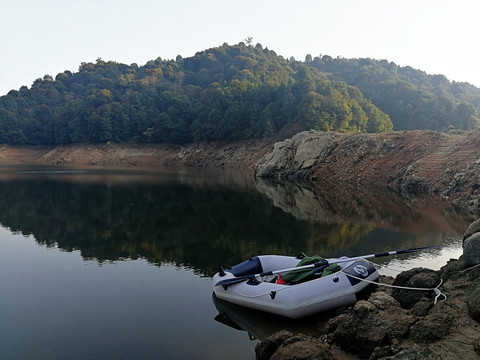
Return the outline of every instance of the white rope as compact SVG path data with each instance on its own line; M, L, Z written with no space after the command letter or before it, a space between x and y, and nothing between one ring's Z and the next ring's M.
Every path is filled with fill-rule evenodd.
M463 273L474 269L478 267L480 267L480 264L476 264L478 265L475 265L466 269L459 271L459 272Z
M432 291L436 294L434 302L434 305L436 305L439 298L439 297L443 297L442 302L446 300L447 296L440 291L439 288L442 284L443 283L443 279L441 279L439 285L436 286L438 287L432 288L418 288L399 286L381 283L357 277L353 275L340 271L341 272L350 277L354 278L358 280L363 281L374 284L387 287L408 290L430 291Z

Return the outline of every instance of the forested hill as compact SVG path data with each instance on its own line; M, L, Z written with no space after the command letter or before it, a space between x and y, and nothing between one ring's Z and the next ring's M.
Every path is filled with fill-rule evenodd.
M34 82L30 89L22 88L18 91L12 91L0 100L0 143L31 144L47 143L62 144L77 142L173 142L178 143L202 140L231 140L257 138L273 135L289 127L299 130L313 128L328 130L374 132L393 129L389 117L364 98L359 90L344 83L329 80L323 75L300 62L290 61L259 45L251 46L242 43L233 46L225 45L200 52L190 58L171 60L156 59L143 66L121 64L99 59L94 63L82 63L77 73L66 71L53 77L47 76Z
M479 89L464 84L452 83L443 78L424 76L420 83L394 64L373 61L307 57L304 62L284 58L261 46L239 43L205 50L192 57L173 60L154 59L143 66L122 64L99 59L94 63L82 63L77 72L64 71L53 77L48 75L34 81L31 88L23 87L0 97L0 143L19 144L61 144L104 141L157 143L162 142L183 143L204 140L232 140L257 138L294 132L305 129L333 130L349 132L377 132L408 128L437 128L450 124L463 129L477 128L478 122Z
M369 99L384 112L389 115L394 125L395 130L416 129L437 129L450 125L466 130L479 128L480 124L479 118L480 106L480 89L468 83L451 82L443 75L429 75L422 71L408 67L401 67L385 60L333 58L329 56L316 57L306 56L305 63L321 72L328 74L328 78L335 81L342 81L359 88L363 95Z

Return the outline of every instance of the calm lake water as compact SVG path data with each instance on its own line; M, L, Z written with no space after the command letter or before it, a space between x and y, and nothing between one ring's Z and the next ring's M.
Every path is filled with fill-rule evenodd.
M331 257L354 256L413 247L445 244L444 248L392 258L379 258L380 273L391 275L413 267L422 266L438 269L451 258L458 258L461 253L461 237L469 223L447 205L427 200L403 200L392 195L365 191L321 192L306 187L272 184L236 171L168 169L149 171L86 170L40 167L2 167L0 171L0 359L255 359L254 348L258 341L281 329L288 329L316 335L316 317L294 321L243 309L217 300L212 296L211 277L220 265L229 266L256 254L276 254L295 255L301 252Z

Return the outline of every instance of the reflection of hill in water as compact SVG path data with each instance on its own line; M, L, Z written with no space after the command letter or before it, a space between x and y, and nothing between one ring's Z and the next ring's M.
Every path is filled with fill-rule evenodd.
M431 199L403 199L396 194L386 190L361 188L355 189L338 188L334 189L318 189L308 186L302 186L295 184L282 184L274 183L264 179L255 179L257 189L268 198L277 207L299 219L314 223L318 222L329 223L356 223L369 224L376 227L395 229L402 231L425 232L436 230L450 232L454 229L461 234L465 229L465 222L448 204Z
M299 188L289 189L256 184L267 197L259 193L249 181L233 174L192 176L188 172L171 174L167 176L137 173L131 175L106 173L25 175L9 177L2 174L0 184L0 223L12 230L34 235L39 244L55 246L68 251L79 250L84 258L103 261L142 257L153 263L170 262L191 267L206 275L212 275L219 264L229 265L259 253L295 254L299 252L326 254L330 256L375 252L379 246L393 248L398 241L405 241L417 246L440 243L442 234L427 238L397 231L386 233L378 230L377 218L383 222L382 227L395 224L396 216L410 216L407 222L414 224L423 223L422 213L414 211L396 212L379 208L379 214L371 214L371 209L363 213L359 204L338 206L326 198ZM455 230L455 226L444 226L444 232ZM271 199L275 196L276 206L272 206Z

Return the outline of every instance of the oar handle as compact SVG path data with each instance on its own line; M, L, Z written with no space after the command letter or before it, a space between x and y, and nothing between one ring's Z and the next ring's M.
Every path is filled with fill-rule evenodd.
M423 250L436 248L440 248L444 246L445 245L442 244L438 245L430 246L426 247L412 248L403 250L399 250L394 253L398 254L407 253L412 252L419 251Z
M443 245L434 245L436 246L421 247L417 248L413 248L401 250L393 251L389 252L385 252L373 254L375 256L373 257L378 257L394 255L402 254L419 251L429 249L443 247Z
M384 252L361 256L342 259L339 259L335 260L329 262L331 263L336 263L348 261L352 261L362 259L376 258L381 257L395 255L408 253L413 252L430 249L443 247L443 245L435 245L433 246L423 247L406 249L402 250L392 251L388 252Z

